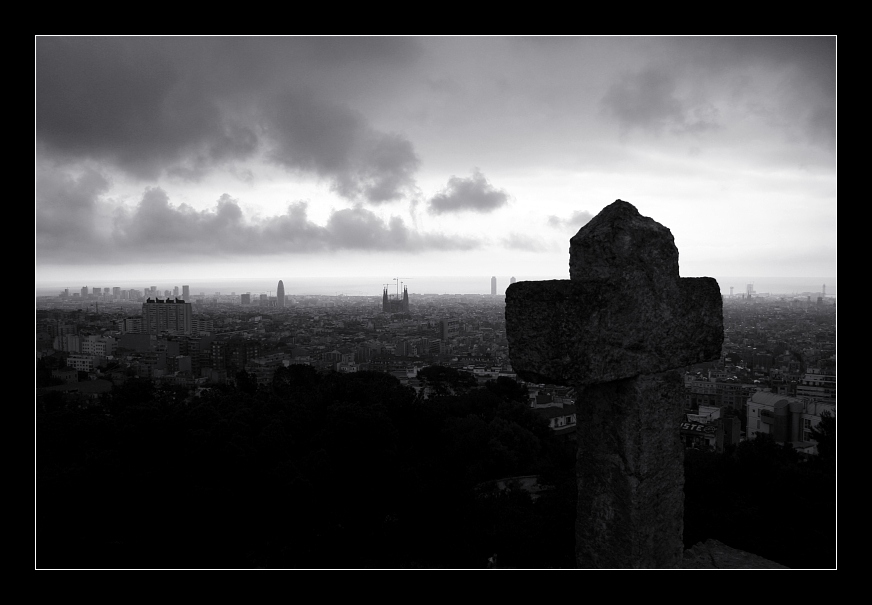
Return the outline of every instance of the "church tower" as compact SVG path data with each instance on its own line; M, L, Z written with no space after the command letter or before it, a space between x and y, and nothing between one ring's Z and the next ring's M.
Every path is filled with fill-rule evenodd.
M385 287L383 290L383 312L385 313L389 312L389 304L387 288Z
M407 287L404 286L402 306L402 312L404 313L408 313L409 311L409 299L408 294Z

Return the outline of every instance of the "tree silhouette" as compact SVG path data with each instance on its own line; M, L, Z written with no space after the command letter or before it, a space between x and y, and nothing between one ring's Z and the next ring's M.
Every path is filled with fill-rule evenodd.
M256 388L242 375L238 384L212 385L196 397L183 387L157 385L148 379L131 379L115 386L95 406L64 406L62 394L54 394L37 407L36 438L37 560L38 567L482 567L490 549L499 545L508 562L536 567L571 564L574 509L574 457L527 406L525 388L508 378L480 387L472 375L448 369L429 370L455 392L424 400L389 374L370 372L350 374L320 373L305 365L277 369L269 388ZM535 505L523 491L508 498L478 500L477 486L490 480L536 472L543 468L553 485L569 486L544 493ZM480 523L490 517L499 520L496 526ZM497 534L507 538L494 545Z
M835 461L836 455L836 416L828 411L821 412L821 420L817 426L811 428L811 436L817 443L818 454L822 461Z

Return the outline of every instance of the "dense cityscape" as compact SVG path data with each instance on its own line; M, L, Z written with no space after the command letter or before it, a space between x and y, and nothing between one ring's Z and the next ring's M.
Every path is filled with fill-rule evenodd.
M319 371L354 372L371 370L389 373L420 394L425 386L416 374L427 365L440 365L472 373L480 381L502 377L514 378L505 334L504 297L496 295L495 277L491 295L416 294L384 287L382 298L362 296L285 296L283 282L279 280L275 295L243 293L190 293L188 285L160 292L154 286L144 290L86 287L71 296L69 291L37 299L36 326L37 357L47 372L38 387L88 399L110 390L112 383L133 376L201 391L213 384L233 383L241 370L253 376L261 386L270 382L277 367L303 363ZM826 409L834 413L836 372L836 298L826 296L825 284L820 292L758 295L749 284L745 293L724 296L725 338L721 360L686 369L687 408L694 413L693 421L712 422L721 416L711 407L741 417L741 435L751 437L757 429L767 431L769 424L756 427L761 410L747 404L757 392L800 399L807 409L803 432L788 439L813 452L807 433ZM567 410L565 422L571 424L574 393L551 385L536 385L530 396L533 405L558 403ZM565 427L563 418L552 421L553 426ZM747 431L749 415L754 417L752 431Z
M513 373L505 329L505 296L495 294L455 295L410 293L407 285L383 285L382 296L284 295L281 280L274 293L190 293L187 286L161 291L151 287L138 291L94 287L36 299L36 395L38 431L51 436L57 414L101 414L108 421L146 393L150 401L170 401L190 412L217 405L235 419L251 397L275 397L277 389L298 388L300 383L358 380L357 389L398 389L420 405L441 407L448 401L473 403L495 394L488 432L498 427L509 432L478 435L491 448L480 465L468 471L461 493L487 488L524 498L529 523L547 533L549 525L572 517L572 462L577 406L585 405L573 387L523 382ZM743 294L723 296L724 342L721 359L684 368L685 415L678 429L688 455L687 465L710 463L698 456L728 454L744 443L760 442L788 449L795 465L821 458L817 440L836 407L836 298L821 292L757 295L750 284ZM237 558L225 551L219 563L207 557L178 561L183 566L274 566L338 566L329 556L312 546L304 563L286 553ZM437 548L430 559L420 554L397 558L396 543L390 553L355 559L350 566L476 566L478 561ZM568 545L551 547L564 554L527 561L515 550L530 547L525 538L495 527L504 557L515 565L572 567ZM701 520L693 516L695 475L688 465L686 538L706 537L714 510L708 500ZM781 552L751 541L748 546L777 560ZM249 438L254 448L265 438L261 429ZM516 406L513 416L500 419L508 405ZM131 566L150 565L128 554ZM545 516L544 501L559 509ZM51 482L52 472L44 469L42 480ZM325 538L320 534L307 538L315 543ZM125 545L131 538L109 540ZM111 565L96 557L96 565ZM367 460L371 453L355 452Z

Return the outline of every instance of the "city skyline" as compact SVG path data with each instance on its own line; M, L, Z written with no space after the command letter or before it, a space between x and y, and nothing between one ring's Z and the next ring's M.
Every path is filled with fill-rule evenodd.
M510 275L568 277L568 238L604 207L620 197L673 231L683 276L836 276L836 37L766 38L90 38L38 37L35 44L35 282L73 288L140 284L160 278L164 287L241 275L291 285L295 280L356 275L474 276L495 273L503 291ZM720 284L743 293L747 283Z
M754 279L741 276L713 276L719 283L722 296L740 298L747 293L748 286L752 286L754 296L802 295L806 293L816 293L835 298L837 294L837 277L801 277L797 278L765 277ZM371 276L337 277L288 280L287 288L282 283L286 296L327 296L334 295L380 297L386 287L383 278L394 282L387 290L390 299L400 297L396 280ZM203 281L196 279L182 285L182 299L187 300L200 295L213 296L217 293L223 296L257 296L264 294L277 299L278 291L273 278L229 278ZM404 283L411 296L426 294L449 295L493 295L493 277L480 276L443 276L432 278L420 277ZM161 284L151 293L148 286L129 280L121 280L122 286L113 281L112 292L130 290L139 291L143 297L173 298L172 290L179 286L170 280L150 280ZM67 290L69 296L89 290L85 296L93 300L92 290L106 290L107 288L85 286L81 288L68 285L49 284L37 286L36 297L55 297ZM514 276L497 277L497 295L503 295L507 287L519 280ZM519 281L540 281L553 276L524 276ZM88 280L94 283L108 280Z

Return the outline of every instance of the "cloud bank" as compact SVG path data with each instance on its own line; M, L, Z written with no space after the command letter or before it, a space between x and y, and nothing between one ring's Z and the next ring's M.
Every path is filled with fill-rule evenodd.
M449 180L446 188L431 198L428 205L429 212L436 214L453 213L466 211L481 213L488 213L508 205L509 195L503 190L494 188L477 167L470 178L452 176Z
M289 204L284 214L251 220L246 219L238 201L224 193L210 210L197 210L186 204L172 205L166 192L159 188L148 188L134 208L118 206L111 210L111 228L103 235L94 228L93 215L97 206L109 208L109 203L99 197L107 185L97 173L87 173L77 179L67 177L37 184L36 262L65 263L69 262L94 261L191 260L319 252L402 250L413 254L426 251L474 250L481 244L475 239L415 230L395 215L386 221L360 205L332 212L324 225L318 225L308 218L306 202L300 201ZM64 210L60 215L53 211L59 208Z

